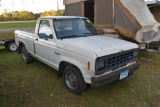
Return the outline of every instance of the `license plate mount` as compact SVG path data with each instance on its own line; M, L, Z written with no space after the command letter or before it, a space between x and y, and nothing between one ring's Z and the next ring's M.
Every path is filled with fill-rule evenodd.
M129 71L130 70L126 70L120 73L120 77L119 80L122 80L128 77Z

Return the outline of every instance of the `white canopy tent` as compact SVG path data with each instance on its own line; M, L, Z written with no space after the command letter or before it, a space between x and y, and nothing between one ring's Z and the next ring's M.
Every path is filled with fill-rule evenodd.
M159 3L160 1L160 0L64 0L64 3L66 7L66 15L72 15L83 16L87 17L91 20L92 16L94 19L94 25L98 28L113 28L117 30L124 36L128 38L133 39L140 43L150 43L154 41L160 41L160 23L157 22L154 17L151 13L146 4L152 4ZM87 2L92 5L87 5L86 6ZM91 8L89 8L93 5L95 7ZM94 14L89 14L92 13L92 10Z
M157 3L160 4L160 0L145 0L147 4L153 4Z

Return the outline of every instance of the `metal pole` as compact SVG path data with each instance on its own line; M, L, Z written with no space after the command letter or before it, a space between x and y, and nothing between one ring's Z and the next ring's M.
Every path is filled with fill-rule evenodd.
M114 29L115 21L115 12L114 14L115 10L115 5L114 7L115 1L113 0L113 5L112 3L113 7L113 27Z

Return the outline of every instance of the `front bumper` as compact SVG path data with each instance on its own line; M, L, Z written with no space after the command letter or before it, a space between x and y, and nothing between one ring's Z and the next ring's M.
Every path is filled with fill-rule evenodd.
M128 75L129 77L132 73L133 75L133 72L139 68L139 64L137 63L134 64L129 66L118 70L116 70L113 72L102 76L96 77L92 77L91 80L91 84L93 87L97 87L102 86L108 84L117 80L119 80L120 76L120 73L126 70L129 70Z

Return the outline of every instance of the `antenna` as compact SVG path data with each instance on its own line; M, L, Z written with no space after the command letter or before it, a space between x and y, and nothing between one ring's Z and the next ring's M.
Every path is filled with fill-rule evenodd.
M59 7L58 0L57 1L57 9L58 15L60 15L59 11Z
M12 5L10 5L14 7L15 10L15 7L14 0L12 0Z
M0 1L0 6L2 6L1 0Z
M12 0L12 6L14 6L14 1Z

